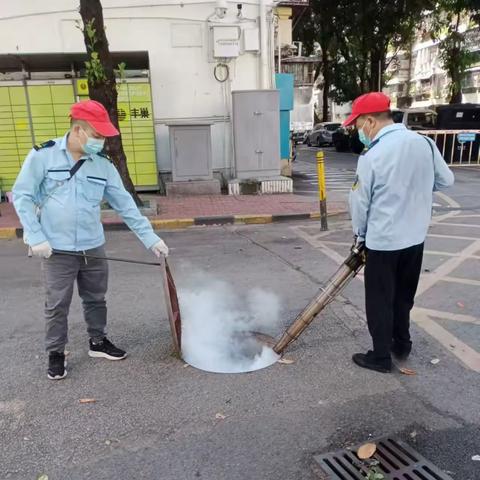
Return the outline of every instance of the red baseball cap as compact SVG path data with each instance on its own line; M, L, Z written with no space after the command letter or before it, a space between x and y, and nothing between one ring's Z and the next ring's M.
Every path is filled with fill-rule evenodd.
M70 115L72 119L83 120L87 122L96 132L105 137L110 137L119 135L119 132L110 120L108 112L102 104L93 100L86 100L73 104L70 110Z
M352 105L352 111L349 117L343 122L342 126L351 126L360 115L390 111L390 98L382 92L371 92L362 95L355 99Z

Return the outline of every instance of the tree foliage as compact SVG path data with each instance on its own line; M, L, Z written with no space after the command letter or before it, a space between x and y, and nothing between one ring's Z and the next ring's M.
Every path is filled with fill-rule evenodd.
M117 90L115 72L119 72L120 76L124 74L125 64L120 64L115 70L110 52L103 21L103 10L100 0L80 0L80 14L82 18L83 25L80 29L83 33L88 59L85 63L90 98L103 104L107 111L113 124L119 130L117 103ZM123 147L121 135L114 137L106 138L106 150L119 172L125 187L132 196L137 205L142 205L142 201L136 192L128 171L127 160Z
M462 27L466 22L470 28L480 27L480 0L441 0L436 2L435 9L433 16L433 35L439 42L440 61L450 80L449 87L450 103L461 103L462 99L462 83L465 78L467 70L475 61L475 55L470 51L466 42L466 35Z

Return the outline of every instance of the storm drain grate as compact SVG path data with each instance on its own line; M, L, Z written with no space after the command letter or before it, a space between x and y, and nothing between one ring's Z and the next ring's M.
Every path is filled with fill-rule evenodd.
M374 442L378 448L372 458L378 462L377 468L384 474L386 480L454 480L447 475L409 446L400 440L385 438ZM315 461L327 475L328 480L363 480L367 477L368 467L361 462L356 455L357 447L350 449L314 456Z

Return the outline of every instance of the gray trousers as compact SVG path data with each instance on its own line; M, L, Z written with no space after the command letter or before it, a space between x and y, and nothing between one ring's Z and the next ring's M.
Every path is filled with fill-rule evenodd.
M75 280L77 281L78 293L82 300L84 318L87 325L87 332L92 340L101 340L105 335L107 312L105 297L108 285L108 266L107 261L66 255L54 254L49 258L42 261L42 268L46 295L45 304L46 334L46 352L56 351L63 352L68 340L68 315L73 294ZM84 252L96 256L105 256L105 251L103 246Z

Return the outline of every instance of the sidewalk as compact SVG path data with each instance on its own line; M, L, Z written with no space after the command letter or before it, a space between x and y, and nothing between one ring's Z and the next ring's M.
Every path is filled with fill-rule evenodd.
M319 218L319 208L318 201L312 197L291 194L250 195L236 196L220 195L165 197L156 195L141 195L146 200L154 200L157 205L157 215L147 215L155 229L183 228L195 225L213 225L235 223L251 224L256 223L269 223L277 221L313 218ZM0 206L0 238L8 238L21 237L23 233L21 226L12 204L3 202ZM114 230L127 228L120 217L111 211L104 211L102 215L102 221L106 230ZM327 207L329 216L347 212L347 206L344 196L332 195Z

